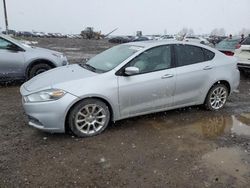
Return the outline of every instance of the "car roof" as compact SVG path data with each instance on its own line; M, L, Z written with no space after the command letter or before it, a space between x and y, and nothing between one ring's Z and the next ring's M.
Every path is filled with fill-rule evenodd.
M192 42L181 41L173 40L163 41L165 40L149 40L147 41L132 42L121 44L124 45L130 45L139 46L145 48L149 48L158 46L163 45L173 44L177 44L192 45L200 47L210 49L211 51L211 47L201 44Z

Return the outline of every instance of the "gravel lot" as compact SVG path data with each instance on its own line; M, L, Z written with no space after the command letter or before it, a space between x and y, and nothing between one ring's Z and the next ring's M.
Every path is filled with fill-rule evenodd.
M119 121L112 125L101 135L85 139L80 139L68 134L55 134L43 133L28 126L21 104L21 98L19 92L20 83L0 86L0 187L107 187L216 187L249 187L250 179L250 78L242 77L238 93L233 94L224 109L219 112L209 112L200 107L186 108ZM112 46L105 40L97 41L74 39L38 39L38 46L65 52L71 63L81 62L83 58L88 58Z

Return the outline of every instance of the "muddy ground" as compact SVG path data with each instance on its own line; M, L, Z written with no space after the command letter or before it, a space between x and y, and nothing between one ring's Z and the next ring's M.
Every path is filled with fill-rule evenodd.
M250 179L250 78L242 77L238 93L233 94L224 109L219 112L209 112L200 107L185 108L161 113L124 120L112 124L103 134L90 138L80 139L68 134L49 134L30 128L27 124L21 104L21 98L19 92L19 84L0 87L0 187L107 187L209 187L213 188L230 187L249 187ZM37 45L65 52L72 64L89 57L111 46L107 41L91 41L76 39L40 39Z

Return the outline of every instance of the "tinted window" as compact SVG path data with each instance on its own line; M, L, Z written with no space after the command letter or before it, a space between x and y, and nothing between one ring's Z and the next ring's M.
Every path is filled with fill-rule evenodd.
M189 65L197 63L202 62L204 61L204 57L202 48L190 45L175 45L176 58L178 65L178 66L182 66Z
M250 45L250 37L249 37L245 39L242 43L242 45Z
M204 55L204 59L205 61L209 61L213 59L215 55L214 53L209 50L203 48Z
M159 46L161 47L156 47L146 51L141 54L135 58L129 63L125 66L128 67L133 66L139 68L140 73L146 73L164 69L171 68L171 47L169 46Z
M8 45L12 44L11 43L1 38L0 39L0 49L7 49Z

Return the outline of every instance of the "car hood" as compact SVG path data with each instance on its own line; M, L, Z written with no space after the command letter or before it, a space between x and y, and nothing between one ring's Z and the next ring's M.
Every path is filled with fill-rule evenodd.
M70 65L57 68L50 70L39 75L35 77L28 81L29 82L24 83L22 87L30 93L37 92L43 90L52 88L55 85L76 80L82 79L90 77L97 75L97 73L92 72L83 68L79 65L77 64L73 64L75 65Z

